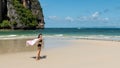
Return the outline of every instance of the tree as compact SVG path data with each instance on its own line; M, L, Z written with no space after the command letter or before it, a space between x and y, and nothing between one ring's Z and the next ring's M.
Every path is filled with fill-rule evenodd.
M3 22L1 24L1 28L10 28L10 22L7 20L3 20Z
M21 3L20 4L18 0L14 0L13 3L13 4L15 8L17 13L18 13L20 20L20 21L24 28L25 27L29 27L27 28L32 27L36 27L38 23L37 24L37 19L32 13L32 11L27 8L25 8Z

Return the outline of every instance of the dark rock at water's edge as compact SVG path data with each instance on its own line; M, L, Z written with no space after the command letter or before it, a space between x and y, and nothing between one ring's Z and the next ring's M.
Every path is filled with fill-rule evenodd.
M44 17L42 9L40 4L38 0L0 0L0 29L33 29L44 28L44 23L45 25L44 21Z

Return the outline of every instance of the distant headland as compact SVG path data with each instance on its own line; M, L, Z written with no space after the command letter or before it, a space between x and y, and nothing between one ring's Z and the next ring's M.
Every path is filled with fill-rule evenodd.
M12 30L19 29L33 29L44 28L44 23L45 25L44 18L44 17L42 9L39 1L37 0L0 0L0 29L14 29Z

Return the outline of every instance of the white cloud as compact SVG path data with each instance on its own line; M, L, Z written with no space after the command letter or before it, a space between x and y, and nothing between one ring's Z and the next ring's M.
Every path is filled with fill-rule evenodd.
M74 20L72 17L68 16L65 18L66 21L73 22Z
M109 20L109 18L104 18L104 20Z
M108 22L109 20L109 18L105 17L101 17L101 13L97 11L95 12L94 13L87 16L82 16L75 18L74 18L70 16L66 16L65 18L61 18L58 16L53 15L55 16L48 16L48 18L46 19L53 21L61 22L65 21L70 22L76 22L74 21L81 22L86 22L84 21L89 22Z
M106 21L105 22L109 21L109 18L105 17L107 18L102 18L102 21Z
M100 19L99 16L100 16L100 12L96 11L98 12L95 12L92 14L88 16L82 16L77 18L78 21L94 21Z
M108 21L110 19L106 17L107 18L100 17L101 13L100 15L100 12L96 11L98 12L95 12L92 14L88 16L82 16L77 18L77 21Z
M48 16L48 19L53 20L58 20L60 18L56 16Z
M89 19L89 17L85 16L81 16L83 17L79 17L75 20L82 21L88 21Z
M96 19L100 16L100 12L97 12L93 13L91 17L93 18L91 19Z

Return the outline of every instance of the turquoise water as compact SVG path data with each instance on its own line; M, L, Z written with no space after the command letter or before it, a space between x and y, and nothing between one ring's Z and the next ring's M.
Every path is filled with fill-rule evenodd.
M8 31L0 31L0 39L8 39L21 38L36 37L38 37L36 36L40 33L42 33L44 37L59 37L66 38L81 39L91 39L106 40L115 40L120 41L120 28L46 28L43 30L38 29L40 30L22 30Z

